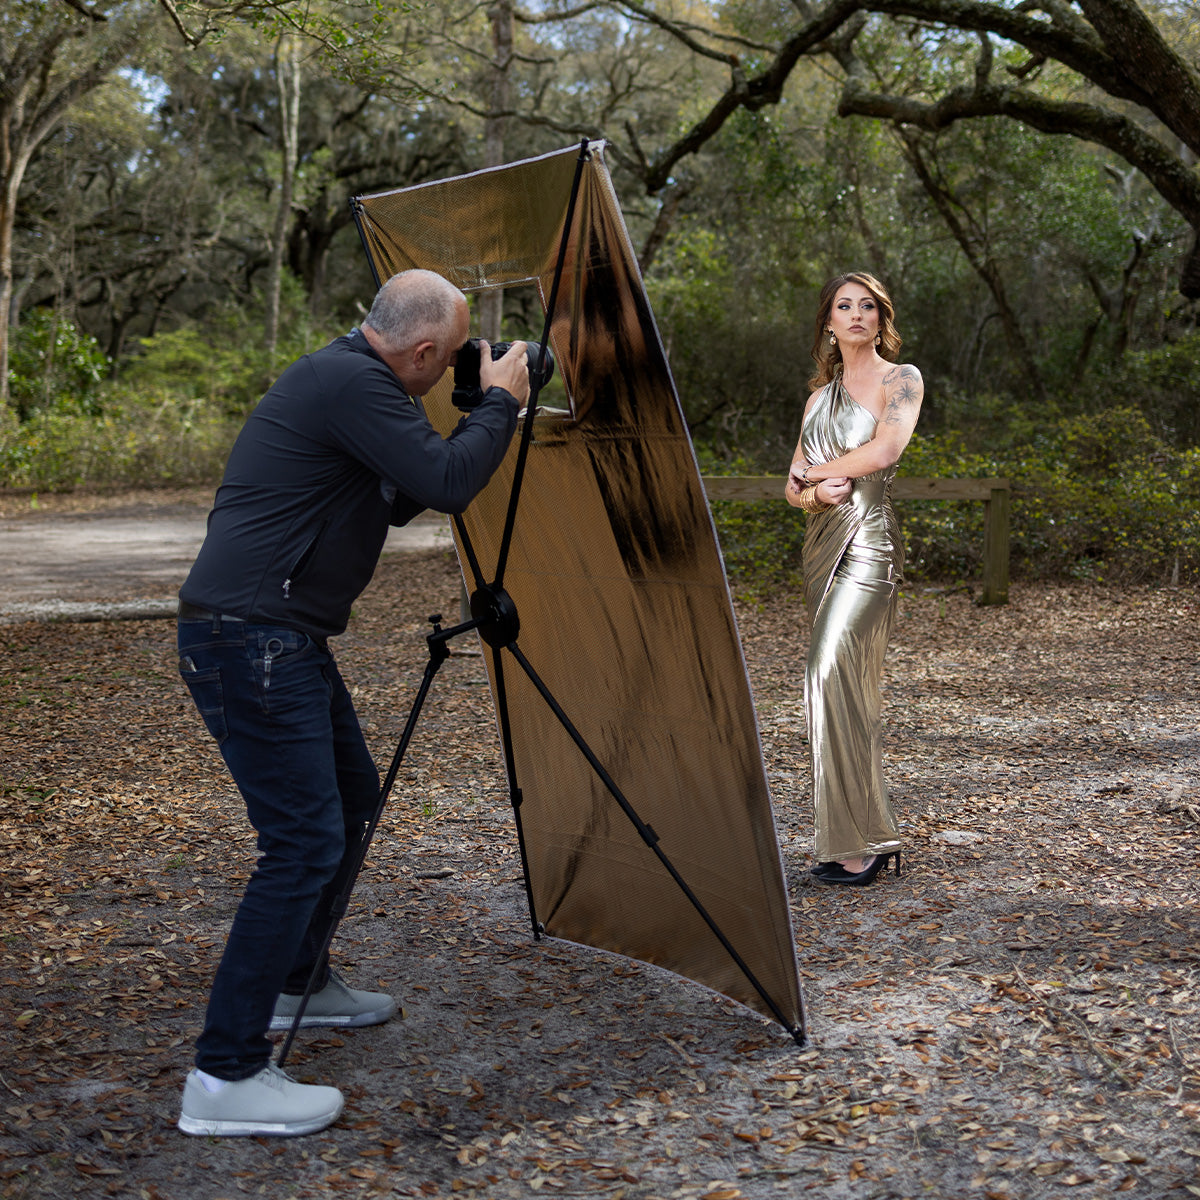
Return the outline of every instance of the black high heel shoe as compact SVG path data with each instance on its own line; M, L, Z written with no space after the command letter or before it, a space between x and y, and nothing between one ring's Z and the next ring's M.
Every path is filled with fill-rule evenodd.
M895 872L898 878L901 872L899 850L874 856L872 862L860 872L856 873L849 872L837 862L830 864L827 869L814 868L812 873L815 879L822 884L864 887L872 883L881 870L885 870L889 860L896 858Z

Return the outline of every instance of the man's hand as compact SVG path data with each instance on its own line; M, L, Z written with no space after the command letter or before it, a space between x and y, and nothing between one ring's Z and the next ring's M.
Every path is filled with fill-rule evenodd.
M480 338L480 384L484 391L493 386L501 387L515 397L520 404L525 404L529 397L530 391L526 343L522 341L514 342L503 358L493 361L489 344Z

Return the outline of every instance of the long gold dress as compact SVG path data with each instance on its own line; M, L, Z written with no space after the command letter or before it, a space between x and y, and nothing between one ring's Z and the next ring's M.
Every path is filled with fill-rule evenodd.
M805 677L805 703L811 761L815 818L815 854L819 861L843 860L898 850L899 832L882 773L880 680L904 564L903 542L890 499L895 466L854 480L852 492L845 502L808 516L802 567L812 633ZM815 465L837 458L874 437L876 419L850 396L838 378L823 388L805 420L800 442L806 462Z

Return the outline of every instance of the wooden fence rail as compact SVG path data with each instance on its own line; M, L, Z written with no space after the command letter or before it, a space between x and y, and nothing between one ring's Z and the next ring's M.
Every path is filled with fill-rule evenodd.
M1003 478L933 478L899 477L894 480L892 495L895 500L982 501L984 505L984 540L982 566L982 593L979 603L987 605L1008 603L1010 490L1009 481ZM774 476L758 477L704 476L702 480L709 500L757 501L776 500L784 502L785 477Z

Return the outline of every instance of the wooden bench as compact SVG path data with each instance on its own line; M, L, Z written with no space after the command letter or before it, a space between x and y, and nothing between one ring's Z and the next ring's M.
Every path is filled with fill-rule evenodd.
M891 494L895 500L982 501L984 505L984 539L982 569L982 593L979 603L984 605L1005 604L1008 599L1009 569L1010 485L1005 478L938 478L896 477ZM709 500L744 501L784 500L786 477L774 476L759 477L703 476L702 480Z

